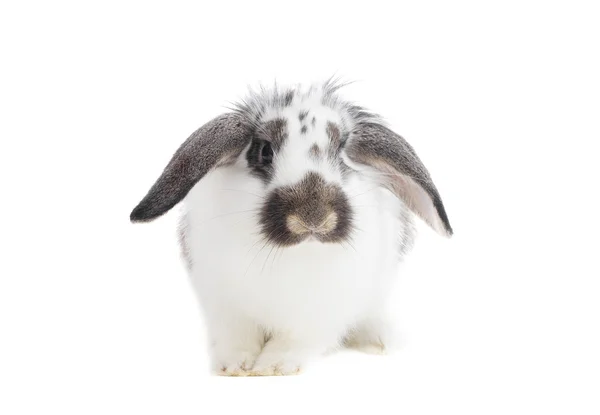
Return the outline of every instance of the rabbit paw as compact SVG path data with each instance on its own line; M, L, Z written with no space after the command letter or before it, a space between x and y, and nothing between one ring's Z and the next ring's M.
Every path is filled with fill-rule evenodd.
M301 373L303 364L302 359L296 359L288 353L267 352L260 355L253 368L248 374L252 376L281 376L296 375Z
M249 372L252 368L259 352L241 351L231 352L224 356L218 357L216 365L216 371L218 375L225 376L248 376Z
M285 337L272 339L266 344L262 352L257 359L250 373L253 376L278 376L297 375L302 371L307 355L307 351Z
M398 337L393 329L391 324L384 319L380 318L373 318L365 321L349 333L344 342L346 347L370 354L375 354L379 355L386 354L394 350L398 347Z

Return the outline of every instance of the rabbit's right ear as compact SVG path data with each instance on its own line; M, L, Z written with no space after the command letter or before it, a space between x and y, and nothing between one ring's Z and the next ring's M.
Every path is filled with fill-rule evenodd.
M131 222L149 221L155 219L168 211L184 198L194 185L210 170L215 167L233 162L251 139L252 129L237 113L229 113L217 117L194 132L180 147L173 156L161 175L143 199L133 210L130 215Z
M428 171L408 142L403 138L389 129L376 123L359 123L347 143L345 151L351 161L368 166L381 173L382 183L430 226L440 234L448 237L452 236L453 231L439 193Z

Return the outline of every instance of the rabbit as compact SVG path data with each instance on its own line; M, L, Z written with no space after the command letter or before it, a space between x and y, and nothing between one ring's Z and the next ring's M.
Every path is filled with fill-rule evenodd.
M339 97L340 83L331 80L307 86L263 88L252 92L227 112L202 126L181 145L151 189L129 215L132 222L152 221L183 201L179 232L183 256L206 323L213 374L233 376L293 375L304 371L307 365L332 350L345 346L382 354L394 347L394 329L386 312L386 300L399 271L400 263L411 247L415 236L413 216L417 216L440 234L449 238L453 232L440 196L428 172L411 146L403 138L388 128L380 116Z

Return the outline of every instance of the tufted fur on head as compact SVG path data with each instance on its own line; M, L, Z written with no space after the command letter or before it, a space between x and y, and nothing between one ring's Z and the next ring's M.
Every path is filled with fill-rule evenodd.
M346 85L335 78L331 78L325 82L313 84L306 89L300 84L293 87L282 88L276 84L272 87L266 87L262 86L257 90L250 89L248 95L238 102L234 103L232 109L257 127L267 118L272 118L287 108L303 105L307 108L323 106L339 113L342 119L342 127L349 132L355 124L362 123L383 123L382 117L360 106L340 98L337 92ZM308 110L299 110L298 115L299 120L308 126L313 124L313 116L308 117Z

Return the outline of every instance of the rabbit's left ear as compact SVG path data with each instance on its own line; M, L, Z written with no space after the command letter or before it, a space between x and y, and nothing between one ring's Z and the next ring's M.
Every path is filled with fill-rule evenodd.
M150 221L165 213L181 201L198 181L212 169L233 162L251 139L252 129L237 113L229 113L216 117L193 133L177 150L159 178L139 204L133 210L130 215L131 222Z
M441 235L450 237L453 232L440 196L427 170L412 147L400 136L382 125L371 123L359 123L346 143L345 151L348 157L352 162L369 166L381 174L383 184L398 197L416 214Z

